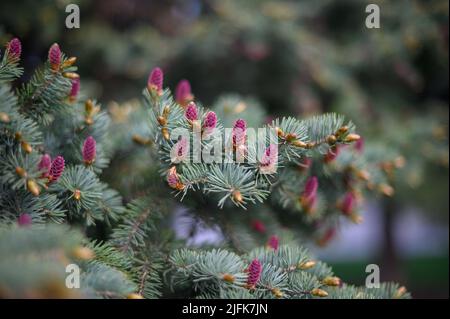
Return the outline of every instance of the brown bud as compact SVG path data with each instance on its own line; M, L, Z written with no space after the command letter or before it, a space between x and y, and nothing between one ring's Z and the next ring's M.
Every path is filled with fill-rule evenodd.
M335 135L339 137L348 132L349 128L348 126L343 126L337 130L335 134Z
M77 79L79 78L79 74L78 74L74 72L65 72L61 75L63 75L63 77L70 79Z
M27 176L27 172L21 167L17 166L15 170L17 175L21 177L25 177Z
M336 143L337 139L335 135L329 135L326 139L327 143L330 145L334 145Z
M273 288L271 291L273 295L277 298L282 298L283 296L283 294L280 289L276 288Z
M402 286L401 287L397 289L398 290L394 293L393 297L394 299L398 299L402 297L407 291L406 287Z
M91 99L87 99L89 100L86 100L85 105L85 111L87 114L91 114L94 108L94 104L92 100Z
M328 295L328 293L324 290L317 288L314 289L310 291L311 295L319 297L327 297Z
M360 215L356 213L352 213L354 214L350 214L349 217L352 222L356 224L361 224L363 221L363 217Z
M326 277L322 280L323 284L327 285L328 286L341 286L342 282L342 280L338 277L333 276L329 276L327 277Z
M368 171L364 170L358 170L356 174L358 178L359 178L364 181L369 181L370 177L370 173Z
M162 126L164 126L168 123L167 122L166 118L162 116L158 116L157 119L158 123Z
M240 203L244 202L243 201L243 198L241 192L238 190L234 190L232 193L232 198L235 202Z
M391 197L393 196L395 191L394 191L393 187L387 184L383 183L379 185L378 188L381 193L387 196Z
M33 151L32 146L28 143L24 141L22 141L21 144L22 149L27 153L29 154Z
M40 188L39 186L34 180L30 179L28 180L27 181L27 187L28 191L34 195L35 196L39 196L40 192Z
M227 282L232 283L235 281L235 277L231 274L227 273L225 273L222 277L223 280Z
M147 145L151 144L151 140L149 139L147 139L137 134L134 134L132 137L133 142L134 142L141 145Z
M7 123L11 122L10 121L10 118L8 114L4 112L0 112L0 122Z
M169 140L170 137L168 128L164 127L161 130L161 132L165 140Z
M299 140L294 140L296 141L292 142L292 146L293 145L300 148L307 148L307 144Z
M86 260L90 260L94 258L95 257L95 253L89 248L88 247L78 246L73 250L71 254L75 259Z
M15 139L20 141L22 138L22 133L20 132L16 132L15 135Z
M310 269L312 268L317 264L316 261L312 261L312 260L310 261L306 261L299 264L298 267L299 269L304 270Z
M167 118L170 112L170 106L166 105L163 110L163 117Z
M284 137L284 132L280 129L282 128L276 127L275 129L277 133L278 137Z
M292 133L288 133L285 137L286 141L289 142L294 142L297 138L296 134Z
M73 195L74 199L78 201L79 199L80 201L81 195L81 191L77 189L73 192Z
M315 143L311 142L308 142L306 146L307 149L313 149L311 148L315 147Z
M65 61L63 62L62 67L62 68L66 68L72 66L77 60L77 58L75 57L71 57L69 58Z
M345 142L349 142L348 143L356 141L360 139L360 135L351 133L352 134L348 134L345 139Z
M135 293L131 293L127 295L127 299L144 299L144 298L141 294Z

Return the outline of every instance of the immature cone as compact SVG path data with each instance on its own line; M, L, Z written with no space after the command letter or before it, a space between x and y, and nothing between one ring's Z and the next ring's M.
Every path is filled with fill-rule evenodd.
M21 146L24 151L29 154L33 151L33 150L32 146L28 143L24 141L21 141Z
M72 86L71 85L71 90L69 94L69 101L72 102L76 101L79 92L80 86L80 80L78 77L77 79L73 79L71 82Z
M89 136L84 142L83 146L82 151L83 160L86 165L91 165L94 161L96 157L96 143L95 139L91 136Z
M252 228L257 232L261 233L265 233L266 229L266 228L263 222L259 220L256 220L252 221Z
M327 153L324 157L324 161L325 163L329 163L335 160L336 158L339 154L339 146L337 145L331 146Z
M151 72L148 78L147 85L148 89L152 92L156 92L160 96L163 92L163 80L164 76L162 71L159 67L155 67Z
M329 277L325 277L322 281L325 285L330 286L340 286L342 285L342 281L339 277L331 276L327 276Z
M344 197L339 207L343 214L349 216L353 213L356 200L355 195L351 192L347 192L344 196Z
M244 144L247 124L245 120L243 119L239 119L235 121L233 128L233 145L236 146Z
M325 246L335 237L336 233L336 229L333 227L329 228L328 228L322 236L322 237L318 239L317 244L320 246Z
M20 215L17 221L18 225L21 226L27 226L31 225L32 221L31 215L27 214L28 213L24 213Z
M345 142L349 142L347 143L358 141L360 139L360 135L356 134L348 134L346 138L345 137Z
M190 102L187 106L185 114L186 119L192 122L198 119L198 110L196 105L194 102Z
M48 177L50 171L51 163L51 158L49 154L43 154L38 165L38 169L42 172L42 177Z
M216 114L212 111L211 111L206 114L204 124L203 122L203 127L206 128L215 128L217 123L217 118Z
M61 51L58 44L56 43L54 43L50 48L48 54L48 59L50 63L51 68L55 71L59 70L60 65L61 61Z
M178 84L176 88L175 94L176 100L177 103L184 107L190 102L193 100L193 96L191 92L191 87L189 81L182 79Z
M315 208L316 203L317 199L318 181L317 177L316 176L312 176L310 177L309 177L305 185L305 187L300 199L300 202L303 208L307 213L312 213Z
M57 181L62 174L64 170L65 166L65 162L63 157L61 156L57 156L52 162L50 169L49 176L49 182Z
M169 169L166 179L168 183L169 187L174 188L172 189L180 190L184 189L184 186L180 180L176 171L176 167L174 165L173 167Z
M260 260L254 259L249 266L248 270L248 274L247 285L250 288L254 288L256 284L259 280L261 275L262 269L262 267L259 261Z
M303 262L298 265L298 268L302 270L305 270L313 268L317 263L316 261L305 261L307 262Z
M261 159L260 164L260 169L261 173L266 174L270 174L275 173L278 160L278 145L276 144L271 144L265 151Z
M26 177L27 175L27 173L24 168L17 166L15 170L17 175L21 177Z
M278 251L279 244L279 240L278 236L274 235L270 237L267 243L267 247L268 247L276 251L277 249Z
M172 146L170 153L171 162L174 163L179 163L185 160L189 155L189 140L185 137L181 137L181 138L176 144Z
M20 59L22 48L20 40L18 38L14 38L6 44L6 51L8 52L8 56L12 59L16 60Z

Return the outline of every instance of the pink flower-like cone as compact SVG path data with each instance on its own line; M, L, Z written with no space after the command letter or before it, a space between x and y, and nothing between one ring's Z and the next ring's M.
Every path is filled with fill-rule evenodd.
M46 154L42 155L41 159L38 165L38 169L42 172L42 177L48 177L51 165L51 159L50 155Z
M254 259L251 263L248 268L248 272L247 287L251 289L255 287L260 278L262 270L262 266L258 259Z
M51 68L55 71L59 70L61 62L61 51L58 44L56 43L54 43L50 48L48 54L48 59L50 63Z
M72 80L72 84L71 89L69 94L69 98L70 102L75 102L78 95L80 88L80 79L78 78Z
M177 173L175 165L168 170L166 179L169 186L170 187L177 190L181 190L184 189L184 186L181 181Z
M354 194L351 192L347 192L344 197L340 205L339 206L340 209L344 215L349 216L353 213L355 207L355 203L356 199Z
M26 213L24 213L20 215L17 221L18 225L23 227L24 226L30 226L32 223L32 219L30 215Z
M185 116L188 120L192 122L198 119L198 110L196 105L194 102L190 102L187 106L185 114Z
M279 240L278 236L274 235L270 237L267 243L267 247L268 247L274 250L277 250L279 246Z
M172 163L179 163L183 161L188 157L189 153L189 141L186 137L182 137L172 148L170 154Z
M155 67L151 72L148 78L147 86L149 91L151 92L155 92L159 95L162 95L163 91L163 81L164 77L163 72L160 67Z
M13 38L12 40L7 43L6 48L9 58L12 59L16 60L20 59L21 54L22 50L22 46L20 40L17 38Z
M276 168L278 161L278 145L276 144L271 144L265 151L265 152L260 162L260 169L261 173L266 174L272 174L276 172Z
M313 176L309 177L305 185L305 187L300 199L301 204L304 210L308 213L310 213L314 211L316 202L317 200L318 180L316 176Z
M91 136L90 136L84 141L82 151L83 160L87 165L91 165L94 161L96 157L96 143L95 139Z
M252 227L256 232L260 233L264 233L266 232L266 228L263 222L259 220L254 220L252 223Z
M65 162L63 157L61 156L57 156L52 162L48 178L49 178L49 182L53 182L58 180L62 174L64 170L65 166Z
M175 92L176 102L183 107L187 106L193 99L194 98L191 91L191 87L189 81L182 79L178 84Z

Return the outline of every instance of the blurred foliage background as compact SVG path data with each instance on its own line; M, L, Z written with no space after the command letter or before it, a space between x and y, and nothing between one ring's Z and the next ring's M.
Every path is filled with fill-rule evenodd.
M348 230L351 241L343 249L352 251L351 240L376 241L378 246L367 245L368 254L350 259L338 255L331 260L338 273L346 274L343 279L363 284L365 276L364 268L367 263L380 263L382 280L404 281L415 297L448 297L448 159L448 18L449 2L445 0L418 1L408 0L388 1L328 0L280 1L250 0L170 0L162 1L140 0L72 0L13 1L3 0L0 5L0 42L5 43L13 35L22 38L25 68L31 71L46 54L51 43L58 42L64 50L78 57L83 94L96 97L111 109L120 104L135 104L151 67L158 65L165 71L167 83L172 89L182 77L190 81L196 98L206 105L213 103L220 94L230 92L253 98L263 105L270 116L289 114L301 117L326 111L336 111L344 114L356 123L358 131L371 146L370 151L376 153L378 144L385 151L404 156L404 167L391 176L397 192L393 198L377 198L368 209L369 213L378 216L372 224L365 222L363 229L380 229L379 235L360 237ZM370 3L379 4L381 11L381 29L369 29L365 27L366 7ZM67 29L65 6L70 3L79 4L81 13L81 29ZM416 234L428 234L436 239L438 248L428 252L418 244L429 239ZM325 260L331 250L340 250L333 246L323 252ZM113 164L105 173L107 177L116 171Z

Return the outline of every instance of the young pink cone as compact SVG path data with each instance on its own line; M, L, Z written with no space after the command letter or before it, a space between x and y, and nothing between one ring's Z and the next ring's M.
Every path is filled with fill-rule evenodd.
M183 190L184 188L184 186L182 182L181 182L176 170L176 169L175 165L168 170L168 172L166 178L167 182L169 186L170 187L177 190Z
M351 192L347 192L344 197L340 205L340 209L344 215L349 216L353 213L354 208L356 199L354 194Z
M20 41L18 38L14 38L8 42L6 46L6 49L10 58L16 60L20 59L21 54L22 50L22 46Z
M340 151L339 145L334 145L336 146L331 147L328 151L324 158L324 162L326 163L330 163L330 162L334 161L339 154L339 149Z
M191 87L189 81L182 79L178 84L175 92L176 102L182 106L183 107L187 106L193 99L193 96L191 92Z
M268 247L274 250L277 250L279 246L279 240L278 236L274 235L270 237L267 243L267 247Z
M318 182L318 180L316 176L312 176L310 177L309 177L305 185L305 187L300 200L303 208L306 212L310 213L314 210L317 198Z
M85 164L90 165L94 162L96 155L96 143L95 139L91 136L90 136L84 141L82 151L83 160Z
M182 137L172 148L170 154L172 163L179 163L185 160L189 154L189 142L187 138L186 137Z
M26 213L23 213L22 215L21 213L17 221L18 225L23 227L24 226L30 226L32 223L32 219L30 215Z
M256 232L261 233L265 233L266 229L266 228L263 222L259 220L256 220L252 221L252 227Z
M50 63L52 70L56 71L59 70L60 65L61 61L61 51L58 44L56 43L54 43L50 48L48 54L48 59Z
M190 102L187 106L185 114L185 116L188 120L192 122L198 119L198 110L196 105L194 102Z
M203 134L207 135L211 133L216 126L217 124L217 118L216 114L212 111L209 111L206 115L204 119L202 129L203 127Z
M251 263L248 268L248 273L247 286L250 288L254 288L260 278L262 270L262 267L259 261L260 260L254 259Z
M162 71L159 67L155 67L151 72L148 78L147 86L149 91L151 92L155 92L159 95L162 95L163 91L163 80L164 76Z
M46 154L45 154L43 155L42 155L41 159L38 165L38 169L42 172L42 177L48 177L50 171L51 163L51 159L50 155Z
M75 102L78 95L80 88L80 79L78 78L75 79L73 79L71 84L72 84L70 93L69 94L69 98L70 102Z
M49 176L49 182L52 182L57 181L62 174L64 170L65 166L65 162L63 157L61 156L57 156L52 162L50 169Z
M233 128L233 144L235 147L238 146L243 145L245 142L246 129L247 125L246 121L242 119L239 119L235 121Z

